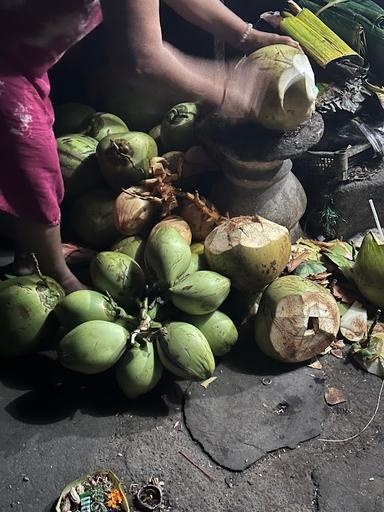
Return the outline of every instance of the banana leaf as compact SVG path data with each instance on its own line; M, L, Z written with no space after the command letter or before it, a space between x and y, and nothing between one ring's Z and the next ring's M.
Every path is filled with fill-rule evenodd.
M330 6L320 12L319 18L325 23L356 51L361 54L367 59L371 66L371 70L375 73L380 80L384 80L384 61L383 57L384 47L384 9L379 5L371 0L360 0L359 2L351 0L346 0L342 2L329 2L326 0L300 0L301 7L306 7L315 13L328 5Z
M65 498L71 490L72 488L76 488L78 485L83 484L90 478L95 478L99 475L105 475L121 493L123 500L121 504L122 509L126 512L130 512L128 501L119 479L117 477L112 471L108 470L100 470L92 474L84 475L77 480L72 482L65 487L62 492L56 506L55 511L58 512L62 512L62 506Z
M324 11L320 14L320 18L348 44L358 53L367 59L367 45L364 28L359 22L350 19L350 16L340 13L335 14L331 8ZM300 3L315 13L319 10L320 5L320 1L317 2L313 1L304 0Z

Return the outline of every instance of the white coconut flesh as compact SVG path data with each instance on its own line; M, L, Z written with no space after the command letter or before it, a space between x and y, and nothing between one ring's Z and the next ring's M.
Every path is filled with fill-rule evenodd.
M339 314L332 297L327 295L314 292L307 292L300 294L287 296L278 303L270 329L269 343L282 360L289 362L299 362L307 360L324 351L334 340L339 328ZM260 340L261 345L267 340Z
M278 44L265 47L256 51L248 57L248 62L259 68L266 77L267 85L265 94L261 102L260 109L255 115L255 120L267 128L280 131L290 130L294 129L302 123L309 120L315 109L315 101L319 91L316 86L314 73L308 58L298 49L285 45Z
M301 54L293 57L291 66L282 73L278 83L278 89L280 105L285 112L297 115L301 112L305 116L313 113L315 106L315 101L318 94L318 90L315 84L315 79L314 74L307 57Z

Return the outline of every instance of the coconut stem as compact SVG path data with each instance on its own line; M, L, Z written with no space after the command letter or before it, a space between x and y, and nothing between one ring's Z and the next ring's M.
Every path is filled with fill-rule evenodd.
M376 312L375 316L368 332L366 340L361 342L361 346L362 348L366 348L369 344L370 343L373 332L380 318L382 311L381 309L378 309Z
M228 218L223 216L215 209L211 207L207 204L207 200L203 197L200 197L199 193L196 191L194 195L188 192L177 191L177 194L189 201L193 203L200 211L216 224L219 224L228 220Z
M112 146L120 156L128 160L132 167L140 173L145 175L145 173L144 169L137 166L134 161L131 155L126 151L124 151L123 147L119 146L119 144L115 141L111 141Z
M46 277L44 276L43 275L40 268L38 260L35 253L31 253L31 257L34 263L36 270L37 273L39 277L44 283L48 288L49 286L49 284Z
M140 341L151 342L153 337L158 331L162 326L157 322L152 321L148 313L150 306L148 302L148 298L145 298L141 305L140 316L139 314L140 321L139 325L131 335L130 344L132 346L136 343L140 343Z

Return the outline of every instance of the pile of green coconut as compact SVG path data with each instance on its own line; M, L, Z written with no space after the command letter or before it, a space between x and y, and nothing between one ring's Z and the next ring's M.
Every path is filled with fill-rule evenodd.
M0 284L0 314L2 329L0 352L2 357L18 356L41 350L60 333L57 349L58 359L65 368L85 374L102 373L115 366L117 382L127 397L134 398L148 392L157 385L165 369L178 378L204 381L214 375L216 360L226 355L238 341L238 322L232 319L228 302L230 293L240 293L259 300L259 310L255 319L255 339L261 350L270 357L287 362L305 361L324 350L335 338L339 328L339 311L335 300L329 292L317 284L298 276L288 275L280 278L292 254L288 230L263 218L238 217L224 220L210 232L203 243L192 243L192 234L187 223L181 218L165 219L154 225L146 239L134 236L124 238L111 248L96 253L89 266L93 290L80 290L66 296L55 281L39 274L12 278Z
M285 363L304 362L323 352L337 337L340 327L340 306L328 288L312 278L320 271L312 265L310 271L291 273L287 267L293 256L288 229L260 217L227 218L201 195L208 176L220 171L220 166L195 137L199 106L194 103L181 103L166 112L161 123L148 132L130 130L124 120L112 113L96 112L84 104L66 104L56 109L56 130L59 158L65 186L64 225L71 238L94 251L88 267L90 289L77 291L66 296L58 283L38 271L34 275L12 278L0 283L0 358L17 357L43 350L56 341L58 360L65 368L84 374L102 373L114 368L118 384L127 398L135 398L152 390L159 383L164 370L178 378L204 381L214 374L217 361L228 354L237 342L239 326L252 313L256 343L264 354ZM356 262L356 282L361 293L378 306L383 306L383 266L368 264L364 245ZM313 110L309 108L294 121L304 120ZM376 243L374 254L383 248Z

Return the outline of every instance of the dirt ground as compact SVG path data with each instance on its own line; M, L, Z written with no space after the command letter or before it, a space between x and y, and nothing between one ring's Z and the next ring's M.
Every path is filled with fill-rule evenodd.
M52 354L42 354L27 360L0 365L0 430L1 476L0 510L43 512L50 511L62 488L77 477L94 469L107 467L115 471L128 489L132 483L145 483L152 475L164 482L165 509L177 512L273 512L279 510L290 512L384 512L383 420L384 410L382 406L368 429L351 442L327 443L316 438L303 443L293 450L285 449L270 453L243 472L230 472L216 465L191 437L185 426L183 414L183 392L177 383L165 379L159 389L144 399L128 403L115 387L113 376L87 378L70 376L58 366ZM360 370L349 359L339 359L327 354L322 360L326 383L343 391L347 403L329 407L324 400L325 417L320 438L339 439L349 437L362 429L371 417L376 407L381 380ZM227 428L236 429L238 420L229 409ZM210 479L181 455L180 451L186 453L193 462L210 474ZM259 403L252 403L249 407L261 407Z

